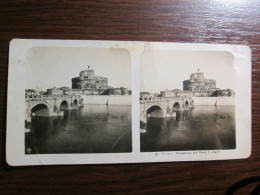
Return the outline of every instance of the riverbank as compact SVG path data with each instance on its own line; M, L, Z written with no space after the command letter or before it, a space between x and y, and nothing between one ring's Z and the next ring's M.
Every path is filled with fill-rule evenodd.
M86 104L100 105L104 104L113 105L131 105L131 100L132 96L130 95L84 95L80 97L83 99L83 103Z
M96 105L106 105L104 104L113 105L131 105L131 100L132 96L130 95L82 95L81 98L83 99L83 103L85 104ZM229 97L192 97L191 100L193 101L193 105L196 106L211 106L220 105L218 106L227 105L234 106L235 104L235 97L233 96Z
M231 97L192 97L191 100L193 101L193 105L196 106L213 106L217 105L222 106L229 106L227 105L234 106L235 104L235 97L233 96L229 96Z

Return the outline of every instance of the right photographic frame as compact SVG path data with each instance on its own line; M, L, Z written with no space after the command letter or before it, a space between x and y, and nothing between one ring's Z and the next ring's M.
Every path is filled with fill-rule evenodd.
M187 151L202 151L223 150L233 150L237 149L237 142L241 136L239 127L237 120L242 117L235 114L242 108L241 104L245 103L247 107L243 111L248 112L251 106L241 100L241 96L248 96L247 83L238 90L238 73L244 68L239 69L238 61L232 52L219 49L215 50L195 49L172 49L167 50L162 47L151 46L141 54L140 61L140 90L139 94L140 114L140 152L160 152L179 151L179 154L183 154ZM246 119L252 116L248 116L242 120L247 123ZM244 129L244 131L250 132L252 129ZM240 104L239 108L237 108L237 104Z

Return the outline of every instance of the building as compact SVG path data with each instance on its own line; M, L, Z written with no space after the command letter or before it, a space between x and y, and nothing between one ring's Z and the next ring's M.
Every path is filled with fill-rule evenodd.
M41 90L29 89L25 89L25 97L30 98L42 95L43 92L39 91Z
M223 90L220 89L215 91L209 96L217 97L215 96L235 96L235 92L233 90L229 89L221 89Z
M140 100L144 99L145 100L152 99L158 97L158 94L151 92L140 92Z
M175 90L171 90L161 91L159 96L162 97L166 98L171 97L182 97L183 95L183 91L179 89L173 89Z
M109 94L112 95L129 95L129 92L127 88L121 87L119 88L112 88L109 90Z
M123 87L120 88L121 91L121 95L128 95L128 89Z
M110 94L113 95L121 95L121 91L120 88L113 88L111 89L110 90Z
M72 78L72 89L85 89L92 90L101 89L105 90L109 88L108 84L108 80L106 77L100 76L95 76L94 70L90 69L90 66L88 66L88 69L80 72L79 75L79 77Z
M216 87L216 80L212 79L210 79L204 78L203 72L199 72L199 71L195 73L192 73L189 80L184 80L183 83L183 91L200 92L205 92L211 89L217 88Z
M173 95L170 90L166 90L164 91L160 91L160 97L164 97L163 98L174 96Z
M62 89L54 87L55 88L51 88L47 89L47 95L64 95L64 91Z

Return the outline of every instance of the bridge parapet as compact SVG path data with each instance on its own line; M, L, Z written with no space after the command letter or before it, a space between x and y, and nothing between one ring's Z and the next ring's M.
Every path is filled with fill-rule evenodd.
M163 101L176 100L186 100L191 98L177 97L160 97L146 98L142 97L138 100L140 100L140 103L144 103L155 102Z
M25 97L25 101L32 101L47 100L59 99L74 98L78 98L81 96L79 95L38 95L36 96L30 96Z

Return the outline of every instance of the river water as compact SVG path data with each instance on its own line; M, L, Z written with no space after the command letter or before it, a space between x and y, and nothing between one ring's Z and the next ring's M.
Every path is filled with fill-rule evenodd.
M64 117L38 117L36 116L32 117L31 130L30 132L25 134L25 154L43 154L66 153L111 153L130 152L132 151L131 112L131 106L119 105L85 105L84 107L72 110L64 110Z
M146 133L141 133L141 152L169 151L201 150L236 149L235 119L235 106L197 106L188 110L177 112L176 118L169 118L165 119L161 118L148 118Z

